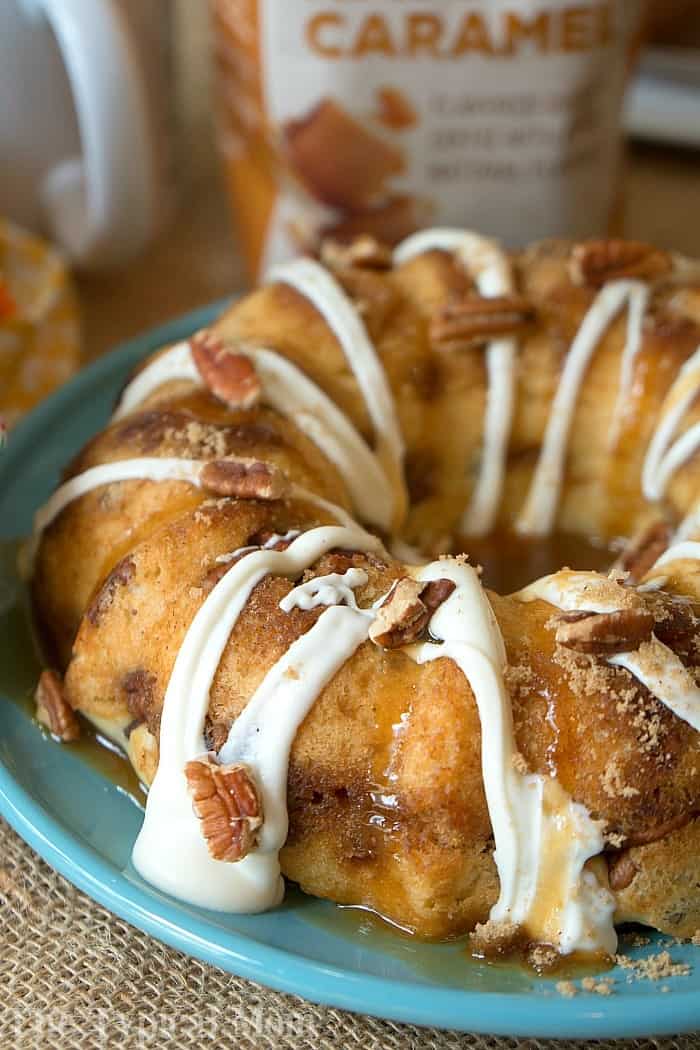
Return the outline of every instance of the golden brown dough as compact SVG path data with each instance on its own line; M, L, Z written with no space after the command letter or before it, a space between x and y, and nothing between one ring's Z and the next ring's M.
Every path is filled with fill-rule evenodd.
M295 738L288 777L290 833L282 854L283 871L309 892L345 903L362 903L423 936L450 937L484 921L499 892L491 828L482 782L480 721L472 688L452 659L418 666L402 651L385 651L368 640L325 686ZM65 677L66 696L75 709L124 735L132 763L147 784L157 768L159 718L173 663L194 615L226 567L217 558L275 535L331 523L334 516L296 494L272 501L221 498L182 481L113 482L72 501L42 534L32 586L38 619ZM697 927L695 816L700 810L698 734L625 669L607 664L605 649L580 650L556 640L563 616L550 603L488 594L507 652L506 682L512 701L517 747L526 769L552 776L606 828L611 866L630 859L632 878L618 893L618 915L686 935ZM410 509L398 537L431 552L453 547L478 474L488 387L484 331L467 327L463 345L441 347L439 325L478 297L473 281L446 251L429 251L394 269L342 267L335 276L360 313L391 386L403 438ZM700 457L692 456L674 473L663 506L649 504L640 485L642 465L666 396L680 368L700 343L700 282L667 280L665 256L660 279L653 285L620 432L612 445L608 425L616 407L627 317L623 310L601 337L575 404L556 528L606 539L632 536L662 513L677 522L700 495ZM352 513L352 500L339 470L299 426L266 404L232 410L196 383L167 382L90 442L68 470L68 478L99 464L147 456L213 460L246 457L276 465L293 482ZM572 245L548 241L513 257L516 288L528 311L517 318L518 356L516 398L496 529L512 527L529 487L569 347L600 286L572 280ZM267 346L298 366L338 405L370 444L375 439L367 407L337 338L312 303L288 285L276 282L234 305L213 328L231 346ZM206 732L208 747L218 751L231 725L274 662L317 621L322 609L281 611L278 604L295 582L270 574L256 586L228 641L211 690ZM697 562L676 565L664 591L643 595L647 629L661 632L694 675L699 667ZM387 593L406 567L392 556L334 550L309 567L306 577L361 568L368 576L356 599L363 608ZM692 405L683 419L687 430L700 420L700 406ZM674 594L688 596L678 628Z

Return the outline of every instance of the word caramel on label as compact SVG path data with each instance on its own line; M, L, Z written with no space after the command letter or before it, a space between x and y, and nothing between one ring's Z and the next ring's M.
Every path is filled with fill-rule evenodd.
M212 0L219 87L219 138L242 243L253 276L299 251L316 253L324 236L344 243L364 232L392 245L425 224L474 226L511 244L561 234L579 238L607 231L616 197L620 109L631 52L639 33L644 0L591 0L587 3L520 0Z
M494 21L486 12L474 11L448 14L419 12L405 14L398 25L389 15L377 11L360 15L353 11L323 10L309 17L305 26L305 37L312 51L327 59L358 58L374 55L388 57L426 57L438 59L453 59L472 53L494 57L511 57L534 47L540 54L585 52L609 44L613 35L614 1L589 5L575 4L556 10L539 8L531 12L511 10L500 11Z

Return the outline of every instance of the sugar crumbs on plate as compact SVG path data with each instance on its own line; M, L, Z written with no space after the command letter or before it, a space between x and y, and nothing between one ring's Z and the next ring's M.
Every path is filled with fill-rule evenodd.
M635 979L656 981L679 976L688 976L691 971L690 965L683 962L674 962L668 951L663 951L640 959L634 959L625 955L616 955L616 962L621 968L631 971L628 981Z

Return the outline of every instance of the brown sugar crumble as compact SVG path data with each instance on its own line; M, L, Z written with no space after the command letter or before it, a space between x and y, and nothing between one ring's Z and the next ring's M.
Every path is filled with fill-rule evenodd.
M506 685L510 694L521 695L528 695L536 691L537 685L537 677L534 671L530 665L524 662L514 665L508 664L504 671L504 676Z
M556 990L558 994L569 999L575 997L577 993L577 989L574 983L569 980L561 980L556 983Z
M516 772L524 777L528 772L528 765L523 755L518 750L512 754L512 765Z
M491 954L508 950L519 938L521 934L521 928L518 924L505 920L498 921L489 919L486 923L477 924L470 937L472 947L475 951Z
M640 959L633 959L625 955L616 955L615 960L620 967L631 972L630 979L635 979L656 981L678 976L689 976L691 969L688 963L678 963L673 961L668 951L663 951Z
M640 795L640 790L624 783L618 763L615 759L611 759L607 764L603 772L601 779L601 785L603 790L608 797L613 798L620 797L628 799Z
M613 978L598 978L591 976L582 978L581 985L583 990L592 993L603 996L609 996L613 994L612 986L613 982Z

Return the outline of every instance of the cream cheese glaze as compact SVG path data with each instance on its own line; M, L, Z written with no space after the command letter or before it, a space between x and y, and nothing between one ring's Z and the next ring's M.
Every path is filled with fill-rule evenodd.
M419 663L450 657L464 674L474 694L481 723L482 776L495 842L494 858L500 880L500 895L489 916L493 921L514 923L525 928L534 940L555 944L563 954L578 950L601 950L613 954L617 941L612 921L614 898L585 864L603 850L603 824L592 820L585 807L574 802L554 779L539 774L519 773L510 701L504 682L505 652L500 631L475 569L455 560L443 559L417 571L417 580L451 579L457 587L432 617L430 631L433 641L413 646L409 654ZM546 907L537 907L544 899Z
M335 278L320 264L310 259L302 258L272 268L267 277L269 281L288 284L309 301L323 318L335 336L355 377L374 428L377 456L393 486L395 499L395 518L400 521L404 512L406 497L403 469L404 446L393 396L378 354L355 307Z
M517 340L509 337L490 340L486 352L488 387L484 426L483 447L479 471L470 502L460 520L460 531L466 535L482 536L489 532L495 522L503 490L507 454L514 407ZM480 295L488 298L507 295L515 291L512 269L506 254L496 242L473 233L457 229L434 229L415 233L395 248L394 258L397 263L403 263L427 251L436 250L452 252L475 282Z
M700 689L677 655L652 634L651 640L633 651L614 654L605 658L608 664L626 669L660 701L678 717L689 723L695 730L700 730ZM611 581L594 573L576 573L564 570L534 582L513 596L523 601L541 600L566 612L583 611L597 613L618 612L623 606L615 599ZM658 560L654 569L665 562Z
M235 344L235 351L249 358L254 365L262 386L262 400L282 415L292 420L327 456L337 468L347 487L357 513L361 519L385 529L391 528L393 512L393 497L391 485L376 456L347 417L324 391L290 361L268 348ZM135 376L125 389L112 419L116 421L133 411L163 384L176 380L185 380L201 386L203 381L194 363L188 343L180 343L158 357Z
M324 685L367 637L367 615L347 607L334 606L325 611L311 630L296 641L269 672L234 724L219 756L222 762L245 760L256 773L263 800L264 822L258 849L234 865L211 858L192 807L185 777L185 764L206 752L203 731L211 687L227 641L254 587L269 573L297 576L334 546L381 553L381 541L357 528L325 526L304 532L284 551L262 550L251 552L237 562L212 589L195 616L177 655L165 696L161 720L159 766L148 796L143 826L133 849L133 863L141 875L159 888L189 902L210 908L239 912L257 912L276 905L283 895L278 855L287 831L286 784L289 755L295 732Z
M613 281L603 287L586 314L566 357L562 374L552 405L535 471L525 503L517 519L516 527L519 532L531 535L548 535L554 526L563 480L567 446L581 385L592 357L606 331L625 305L629 303L626 343L622 359L621 382L629 382L633 368L633 364L641 342L641 328L645 303L644 286L639 281Z
M672 476L700 446L700 423L696 423L674 440L674 436L684 416L700 393L700 347L694 354L685 362L670 389L663 405L659 422L648 447L642 471L642 489L644 497L651 501L663 498Z
M91 491L109 484L133 480L157 482L181 481L201 488L201 474L208 461L174 457L142 457L132 459L115 461L90 468L68 480L55 491L47 502L35 514L34 529L30 546L29 561L33 561L41 534L48 526L70 503ZM292 484L289 489L289 497L308 502L329 513L345 526L354 526L354 521L344 509L297 484Z

